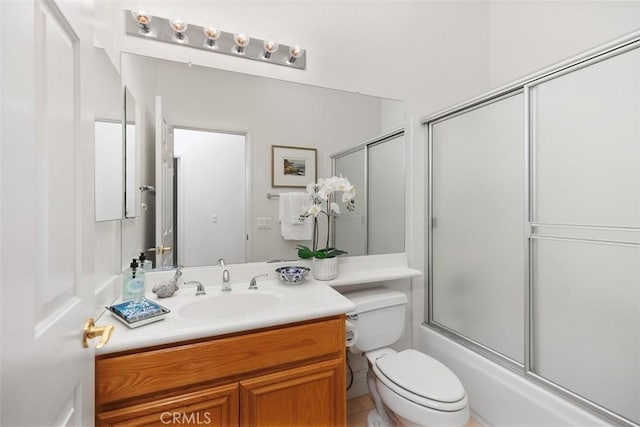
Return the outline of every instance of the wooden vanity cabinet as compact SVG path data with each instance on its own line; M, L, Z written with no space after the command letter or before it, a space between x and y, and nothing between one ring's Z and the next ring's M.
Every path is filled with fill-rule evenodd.
M187 425L236 426L341 426L346 424L345 355L344 316L335 316L314 321L291 324L272 328L120 353L96 356L96 425L104 426Z

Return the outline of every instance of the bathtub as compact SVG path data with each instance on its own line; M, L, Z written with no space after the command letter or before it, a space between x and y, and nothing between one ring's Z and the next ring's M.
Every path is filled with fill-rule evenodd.
M473 418L486 427L491 426L529 426L534 427L559 426L608 426L612 424L520 375L482 356L426 326L421 326L417 343L419 349L444 363L459 377L468 394Z

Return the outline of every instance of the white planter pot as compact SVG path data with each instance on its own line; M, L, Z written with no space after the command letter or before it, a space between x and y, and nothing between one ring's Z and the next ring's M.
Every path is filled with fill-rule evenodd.
M312 263L312 268L313 274L315 279L320 280L330 280L335 279L338 275L338 257L329 258L321 259L313 258Z

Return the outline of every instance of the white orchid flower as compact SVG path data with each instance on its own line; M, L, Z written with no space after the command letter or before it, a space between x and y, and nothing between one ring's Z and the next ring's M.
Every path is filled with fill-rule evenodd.
M331 191L326 188L328 187L324 186L318 190L318 196L323 200L328 200L329 196L331 193Z
M322 210L320 206L318 205L312 205L307 211L307 215L312 215L313 217L317 217L317 216Z
M330 208L333 213L339 214L341 213L340 208L340 207L337 203L333 202L330 204Z
M347 202L355 197L356 193L355 187L352 185L346 189L343 193L342 198L342 202Z
M324 186L328 193L330 193L334 191L336 191L339 178L335 176L328 178L324 181Z
M306 189L307 193L311 194L311 195L315 193L316 189L316 185L314 182L310 182L312 183L307 184Z
M337 179L336 184L335 186L337 191L341 191L343 192L348 190L352 186L348 179L341 176L341 177Z

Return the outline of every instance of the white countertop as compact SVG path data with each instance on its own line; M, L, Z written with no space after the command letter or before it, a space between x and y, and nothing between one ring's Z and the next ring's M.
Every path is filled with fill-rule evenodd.
M146 297L171 310L163 320L131 329L113 317L110 312L106 312L99 320L99 324L113 324L115 328L111 339L102 349L96 350L96 355L105 354L219 335L293 323L347 313L355 308L354 304L326 284L311 279L300 285L284 285L276 280L262 280L258 279L259 290L271 292L282 296L282 301L268 308L233 316L200 320L185 318L180 312L181 308L189 304L213 297L222 298L233 295L234 291L222 294L219 286L206 286L207 295L195 296L195 287L181 286L174 296L169 298L159 298L148 292ZM245 291L238 289L237 293Z
M171 278L175 270L157 271L146 273L146 297L171 310L163 320L131 329L117 320L107 311L97 320L100 325L113 324L115 329L110 341L101 349L96 351L96 355L112 353L196 339L281 325L347 313L356 307L332 287L406 279L421 276L423 272L408 267L405 253L381 255L346 257L340 259L338 278L330 281L317 281L311 277L301 285L283 285L274 275L275 268L285 265L311 265L310 261L302 260L279 263L251 263L230 265L224 268L216 266L184 268L180 283L197 280L203 283L207 292L207 296L195 296L195 287L181 285L175 295L169 298L159 298L150 291L153 285ZM186 305L214 297L224 298L221 292L221 276L224 269L230 270L232 291L225 295L236 295L245 292L250 278L259 274L269 273L269 277L257 279L260 291L276 294L282 299L269 307L259 306L258 310L248 310L238 315L213 317L207 320L196 320L188 318L187 310L180 312Z

